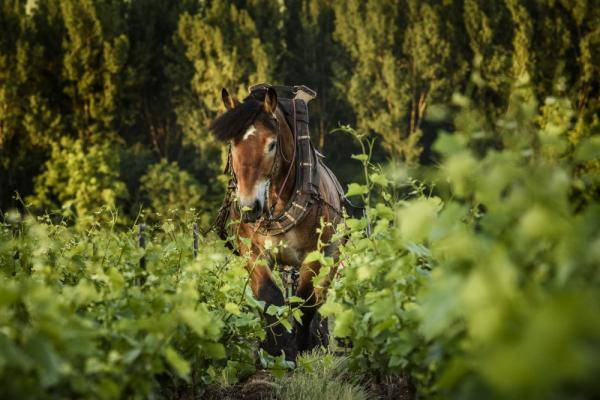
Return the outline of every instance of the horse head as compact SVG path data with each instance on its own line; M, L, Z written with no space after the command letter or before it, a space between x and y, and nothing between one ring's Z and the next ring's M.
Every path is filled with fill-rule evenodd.
M235 184L236 194L242 217L242 223L254 222L266 213L270 213L269 195L272 183L277 181L282 171L291 161L291 155L285 156L289 151L283 147L291 143L291 134L282 114L278 109L277 95L274 89L268 88L262 91L254 92L241 103L228 93L226 89L222 89L222 99L227 111L213 122L210 128L218 139L229 143L230 148L229 161Z

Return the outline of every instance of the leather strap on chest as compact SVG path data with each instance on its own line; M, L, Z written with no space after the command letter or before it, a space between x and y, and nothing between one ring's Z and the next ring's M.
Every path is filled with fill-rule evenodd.
M263 235L277 235L287 232L302 220L319 197L319 190L320 178L317 166L317 156L310 139L308 110L305 101L298 98L292 99L279 99L279 104L284 113L291 131L295 133L296 157L295 185L291 197L281 213L273 219L262 219L256 222L255 231Z

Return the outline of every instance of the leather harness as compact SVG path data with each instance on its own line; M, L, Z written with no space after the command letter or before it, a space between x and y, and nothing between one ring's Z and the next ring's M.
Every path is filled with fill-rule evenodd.
M265 90L270 87L278 91L278 104L294 137L294 147L292 165L295 159L295 184L291 197L281 212L274 217L271 213L272 208L268 204L268 185L266 192L266 201L267 215L263 214L254 224L254 230L260 234L272 236L283 234L298 224L308 213L315 204L324 204L342 217L342 211L323 199L319 191L321 173L326 173L334 184L342 205L347 206L352 205L345 196L342 187L335 176L322 160L323 156L318 153L311 142L309 131L309 120L307 104L310 100L316 97L316 92L304 86L275 86L265 83L250 86L249 90L251 95ZM232 167L230 147L225 173L229 173L231 177L224 200L214 224L221 238L226 239L227 235L225 226L230 214L237 185L236 178ZM269 183L280 157L284 157L282 152L276 156L272 170L268 178ZM280 197L291 172L291 167L278 193ZM280 96L280 92L293 94L292 98Z

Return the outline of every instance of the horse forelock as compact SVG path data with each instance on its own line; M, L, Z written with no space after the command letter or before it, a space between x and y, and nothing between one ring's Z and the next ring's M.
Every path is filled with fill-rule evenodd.
M261 120L268 123L267 113L264 110L263 104L265 91L256 91L249 95L244 101L215 119L210 126L209 129L218 140L225 142L231 140L240 140L249 127L256 120Z

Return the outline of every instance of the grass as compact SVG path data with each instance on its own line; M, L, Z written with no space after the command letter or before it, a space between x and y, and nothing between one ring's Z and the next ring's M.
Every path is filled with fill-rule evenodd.
M298 366L294 372L276 380L276 398L283 400L318 399L337 400L365 400L375 398L364 387L359 384L359 377L348 370L348 357L335 356L328 351L316 350L300 356L297 361Z

